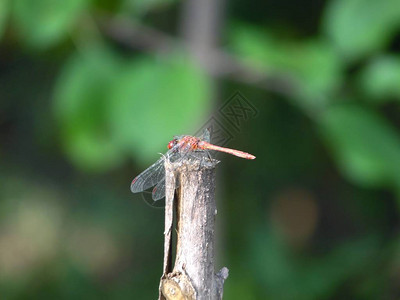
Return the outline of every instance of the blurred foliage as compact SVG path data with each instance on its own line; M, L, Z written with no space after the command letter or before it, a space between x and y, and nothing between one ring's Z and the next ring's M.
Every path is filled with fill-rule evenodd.
M299 43L296 41L275 37L271 34L262 30L245 26L238 26L232 33L231 45L232 49L241 59L259 69L270 74L280 74L296 81L299 88L294 96L298 103L303 106L305 110L313 111L322 109L326 104L325 98L323 99L322 95L331 95L341 86L343 78L343 67L342 62L330 46L325 42L321 40L312 40Z
M357 182L366 186L380 186L391 185L395 188L400 177L397 174L400 167L400 138L395 130L387 122L374 112L356 105L344 104L331 108L325 112L321 120L321 128L336 155L337 160L344 173Z
M1 0L0 3L0 37L1 39L4 29L4 28L6 24L8 14L9 6L8 0Z
M77 25L82 14L88 7L89 1L85 0L71 0L65 1L43 0L31 1L25 0L12 1L13 9L14 24L20 36L21 41L36 48L43 48L54 45L64 39L71 33L73 27Z
M360 75L360 84L361 90L369 102L373 103L382 104L386 102L400 99L400 85L398 84L400 81L400 58L395 55L385 55L372 59L365 68Z
M326 10L323 25L324 30L333 43L333 47L347 60L355 60L365 58L366 56L383 49L388 45L393 37L398 31L400 24L400 7L398 1L394 0L377 1L369 0L338 0L331 1Z
M55 110L56 116L60 123L62 138L65 144L65 148L71 158L79 166L90 168L108 168L121 159L121 151L113 139L107 124L107 102L110 98L110 91L121 69L120 63L112 54L101 48L96 48L77 53L67 62L59 77L55 91Z
M400 295L399 223L400 169L399 101L400 97L400 4L398 0L253 1L251 5L237 0L226 3L220 49L256 75L252 81L239 71L235 76L240 83L232 82L219 61L212 61L221 79L215 94L216 80L183 42L180 35L186 25L181 2L174 0L64 0L0 0L0 159L0 299L152 299L156 297L162 266L163 211L146 206L139 195L131 196L128 188L130 180L164 151L173 134L195 133L211 116L222 122L234 139L229 146L245 150L258 156L254 163L224 156L218 171L222 175L217 190L221 235L218 239L221 265L227 265L231 272L225 286L225 299L398 299ZM257 110L257 116L235 129L217 111L238 90ZM175 38L170 40L151 31L129 37L136 25L167 32ZM270 89L257 83L260 74L277 87Z
M117 141L141 159L148 161L149 155L154 149L165 149L165 136L173 136L177 129L184 128L193 128L192 122L197 123L204 118L209 109L210 93L210 84L206 76L183 55L184 57L172 56L166 60L160 60L148 58L139 58L119 74L116 84L111 91L109 113L111 128Z
M167 59L159 59L140 57L131 62L119 60L112 52L99 48L84 50L71 59L60 76L55 94L55 103L57 116L61 122L63 137L70 156L79 166L90 169L107 169L120 162L125 153L134 153L138 158L148 162L155 157L152 152L165 146L165 136L173 136L177 128L189 127L194 116L199 119L207 113L210 94L207 78L184 57L172 56ZM180 118L170 118L176 114ZM191 99L183 102L182 99Z

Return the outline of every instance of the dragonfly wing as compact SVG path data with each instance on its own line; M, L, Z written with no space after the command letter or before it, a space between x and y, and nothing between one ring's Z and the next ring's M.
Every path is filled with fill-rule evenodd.
M162 157L156 162L140 174L134 179L133 180L130 187L132 192L135 193L141 192L151 187L156 185L165 178L164 157Z
M165 197L165 177L164 180L160 181L155 187L152 192L152 197L154 201L160 200L161 199Z
M158 183L155 187L152 192L152 199L155 201L157 201L165 197L165 177L163 180ZM177 177L176 179L175 186L175 188L179 188L180 184L180 183Z
M200 138L205 141L207 142L211 142L211 135L210 128L205 128Z

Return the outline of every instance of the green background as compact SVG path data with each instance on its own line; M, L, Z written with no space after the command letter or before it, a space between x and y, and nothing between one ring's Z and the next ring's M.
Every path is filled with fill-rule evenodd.
M140 194L130 194L130 181L166 151L166 145L173 135L195 133L211 116L222 122L232 137L227 146L250 152L258 157L253 162L222 154L217 169L217 267L227 266L231 273L225 284L225 299L398 299L400 295L400 241L399 237L400 185L400 4L399 0L229 1L208 3L211 12L221 8L214 25L212 15L174 0L0 0L0 299L156 299L162 268L164 211L147 206ZM257 115L242 119L237 129L226 121L219 110L237 91L257 110Z

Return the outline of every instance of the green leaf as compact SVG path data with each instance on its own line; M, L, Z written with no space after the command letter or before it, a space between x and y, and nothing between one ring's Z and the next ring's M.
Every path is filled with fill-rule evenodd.
M0 0L0 40L3 34L5 25L6 25L7 17L9 10L9 0Z
M34 47L43 48L54 45L67 36L70 32L75 24L89 4L89 0L70 0L66 1L60 0L14 0L14 13L16 26L24 42Z
M277 76L292 80L298 85L295 95L300 105L309 110L319 110L327 104L326 95L332 94L341 86L343 78L343 65L328 44L320 40L308 41L303 42L284 40L272 37L269 33L261 31L257 29L245 26L237 26L231 36L231 48L239 57L242 60L253 68L264 72L270 76Z
M392 55L393 56L388 55L379 57L370 62L362 71L360 77L360 81L363 91L368 98L374 102L382 103L393 98L400 100L400 57Z
M354 182L367 187L372 186L384 186L400 182L400 139L397 133L385 120L375 113L360 106L348 104L342 104L330 108L320 117L319 124L322 135L330 146L339 167L346 176Z
M138 59L127 65L125 69L120 75L117 83L112 90L109 111L109 121L112 127L112 131L117 141L132 153L138 155L139 159L147 162L155 159L158 153L167 150L166 145L173 135L185 133L190 134L195 132L201 122L205 121L205 115L210 107L210 83L205 75L188 59L173 56L166 59L144 58Z
M121 159L121 151L117 144L112 140L112 136L109 130L107 120L107 101L110 101L109 92L119 71L119 65L111 54L103 49L98 48L85 51L87 52L76 53L67 63L62 70L57 82L54 94L54 101L55 115L60 125L60 132L65 151L71 160L79 167L83 169L98 171L105 170L118 164Z
M398 0L384 0L380 1L370 0L335 0L330 2L323 20L323 26L327 36L331 39L338 51L346 58L352 60L361 58L386 46L390 40L398 30L400 23L400 6Z

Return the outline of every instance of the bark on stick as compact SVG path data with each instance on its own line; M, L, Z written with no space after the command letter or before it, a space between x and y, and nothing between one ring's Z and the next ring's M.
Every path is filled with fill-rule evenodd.
M215 201L215 167L218 161L214 160L205 162L199 160L187 159L178 163L166 162L166 194L164 258L164 269L160 284L160 299L174 300L179 299L194 299L198 300L213 299L222 299L224 281L228 275L228 269L224 267L216 275L214 269L214 251L215 217L217 213ZM176 255L173 270L171 270L171 234L173 229L173 220L174 206L176 210L176 225L177 236ZM176 179L181 183L177 193L177 197L173 200Z

